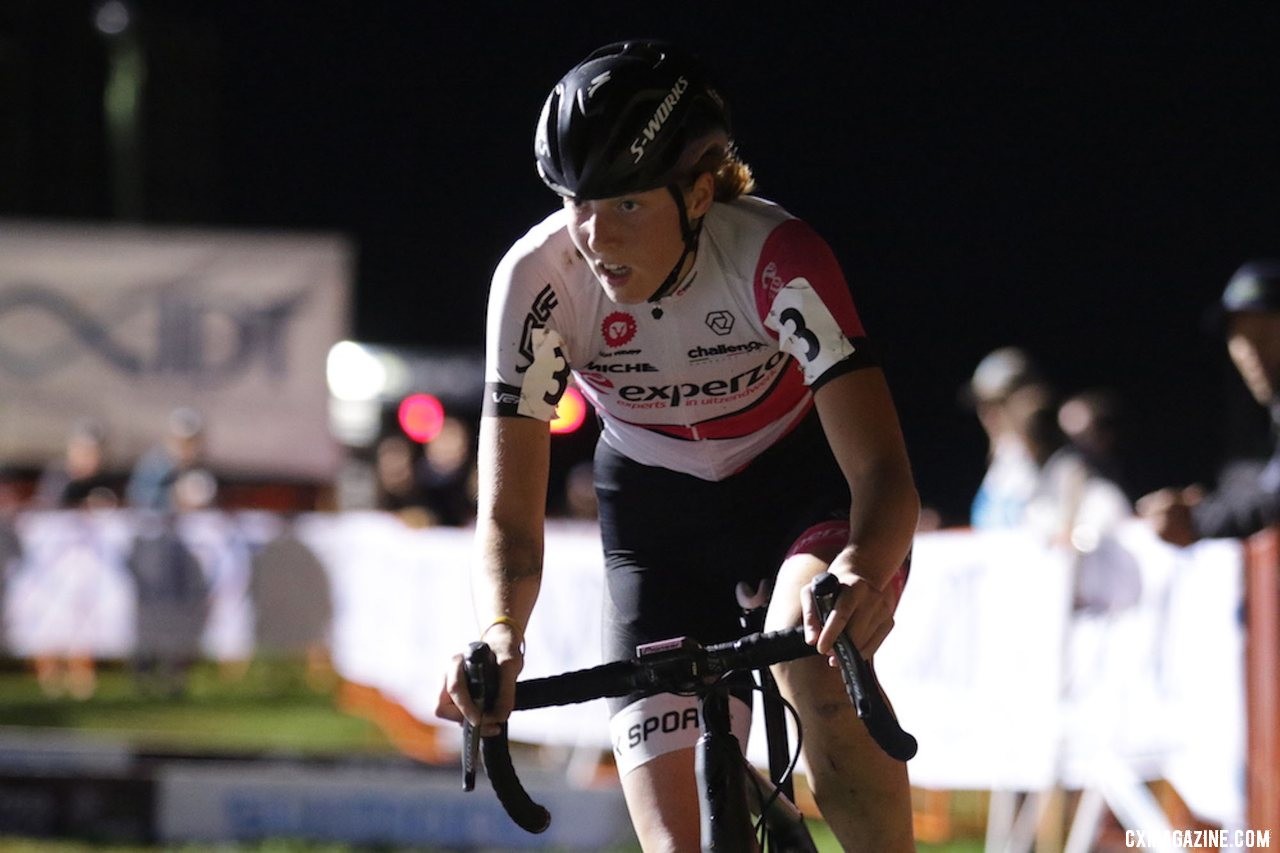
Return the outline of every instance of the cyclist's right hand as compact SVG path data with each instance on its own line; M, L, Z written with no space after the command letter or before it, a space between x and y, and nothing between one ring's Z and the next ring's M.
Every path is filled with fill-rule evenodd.
M470 696L464 669L465 656L460 653L453 656L445 672L444 683L438 700L436 716L461 724L465 719L477 727L482 736L497 735L514 708L515 684L523 666L523 655L514 631L506 625L494 625L484 632L483 639L494 651L499 667L498 698L492 711L485 713Z

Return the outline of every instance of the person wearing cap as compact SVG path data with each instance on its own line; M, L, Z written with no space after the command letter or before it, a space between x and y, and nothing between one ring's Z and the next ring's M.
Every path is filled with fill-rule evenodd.
M827 656L842 632L869 658L892 628L920 506L892 397L833 251L814 229L772 202L750 195L755 182L732 142L727 101L702 62L672 44L631 40L606 46L579 63L552 89L538 122L533 149L540 176L561 202L558 210L519 239L499 265L490 290L485 405L480 437L478 538L480 555L472 586L479 635L497 654L502 676L496 710L482 715L465 689L460 655L448 667L437 713L493 733L510 712L541 577L551 416L572 381L602 419L594 470L606 576L605 657L630 658L639 644L687 635L705 644L737 639L743 632L734 588L740 582L774 584L766 629L804 624L808 640ZM839 670L818 656L774 668L783 693L799 713L812 786L821 812L846 850L913 851L908 771L873 743L844 692ZM694 697L636 692L611 704L614 752L631 818L646 850L698 850L700 836L693 748L699 732ZM836 609L823 624L804 593L811 578L828 569L843 582ZM751 685L738 682L732 724L745 743ZM684 721L678 726L645 726L658 719Z
M1138 510L1163 540L1183 547L1204 538L1235 538L1248 536L1280 521L1280 260L1267 259L1247 262L1230 278L1219 305L1225 317L1227 352L1253 398L1270 412L1274 447L1269 459L1243 460L1224 469L1215 489L1209 492L1198 486L1161 489L1138 500Z
M140 509L169 511L176 508L175 487L184 474L199 467L202 461L205 443L205 429L204 418L197 410L187 407L172 409L166 420L166 432L163 440L146 451L134 466L125 489L126 501L129 506Z

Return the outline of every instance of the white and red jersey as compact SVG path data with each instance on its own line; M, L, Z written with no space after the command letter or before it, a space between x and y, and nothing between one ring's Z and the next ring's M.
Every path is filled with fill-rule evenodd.
M602 441L635 461L717 481L737 472L791 429L811 409L813 388L837 374L875 363L842 272L828 245L808 225L770 202L746 196L729 203L714 203L704 219L695 264L689 276L669 295L656 302L622 306L611 301L570 241L567 213L561 209L533 228L511 248L495 272L488 311L485 414L517 415L549 420L571 378L602 418Z

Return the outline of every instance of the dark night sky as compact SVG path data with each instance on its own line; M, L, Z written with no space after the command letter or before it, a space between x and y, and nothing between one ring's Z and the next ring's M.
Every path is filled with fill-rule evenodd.
M1240 391L1200 318L1234 268L1249 255L1280 254L1280 49L1280 12L1274 4L1029 4L779 3L767 14L746 3L372 2L139 2L137 21L148 59L142 218L149 222L342 231L359 246L354 331L365 340L414 345L478 346L488 274L508 244L555 204L532 170L531 130L545 93L565 69L596 45L628 35L660 35L692 45L719 71L735 110L739 148L758 174L761 192L813 223L840 256L869 330L882 343L924 496L953 515L962 510L983 469L983 440L971 415L958 409L955 393L982 354L1007 342L1028 346L1065 390L1108 385L1124 397L1133 441L1128 465L1139 490L1206 475L1222 446ZM4 146L0 215L102 219L114 216L98 109L107 51L90 26L90 2L19 0L0 12L0 116L21 132Z

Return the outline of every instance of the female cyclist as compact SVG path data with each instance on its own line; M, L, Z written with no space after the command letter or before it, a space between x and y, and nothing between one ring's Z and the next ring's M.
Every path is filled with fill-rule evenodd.
M485 416L481 425L479 559L473 586L482 632L502 666L501 699L480 730L490 734L510 712L524 652L523 635L539 591L549 467L549 420L567 384L574 379L602 420L594 467L606 569L605 658L629 658L639 643L683 635L711 644L741 635L735 584L773 580L769 630L805 623L807 639L828 655L841 631L869 658L891 630L918 512L918 500L892 399L832 251L811 228L770 202L751 196L752 174L734 153L726 102L696 59L664 42L633 41L601 47L574 68L550 92L537 126L535 150L540 177L562 198L563 206L515 243L495 272L489 306ZM876 748L857 719L835 670L819 657L777 667L778 684L800 715L811 785L821 811L847 850L913 850L907 769ZM628 808L645 850L696 850L700 831L692 751L699 731L691 697L634 695L614 702L610 726ZM458 657L448 672L438 712L449 719L483 721L466 692ZM845 585L825 626L801 594L812 577L829 568ZM675 731L655 731L643 721L655 717L689 723ZM750 705L735 707L734 726L743 741Z

